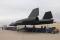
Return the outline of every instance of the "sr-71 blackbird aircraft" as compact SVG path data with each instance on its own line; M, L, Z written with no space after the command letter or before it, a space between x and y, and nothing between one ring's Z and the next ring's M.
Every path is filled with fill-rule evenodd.
M45 24L49 24L53 23L53 17L51 11L45 12L45 13L42 19L40 21L38 17L39 13L39 8L37 8L33 9L33 10L29 16L28 17L28 18L16 21L15 23L11 23L10 26L14 26L21 25L36 25Z
M60 31L55 28L57 27L48 28L47 30L46 26L43 27L42 25L41 28L35 28L35 25L47 24L51 24L54 23L53 17L51 11L45 12L45 13L42 19L40 21L38 17L39 13L39 8L36 8L34 9L33 10L29 16L28 17L28 18L16 21L15 23L11 23L10 26L25 25L25 26L24 28L17 29L17 31L21 30L20 31L33 32L41 32L54 33L58 33ZM9 27L11 28L8 27L7 29L16 30L16 28L12 27L14 28ZM32 28L28 27L27 28L26 25L33 25L33 27Z

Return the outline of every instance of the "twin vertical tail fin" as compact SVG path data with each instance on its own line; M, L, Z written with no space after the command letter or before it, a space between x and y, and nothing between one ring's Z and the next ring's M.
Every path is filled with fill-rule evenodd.
M29 16L29 18L36 18L39 14L39 8L35 8L35 10L34 8Z
M28 18L36 18L39 14L39 8L35 8L35 10L34 8ZM51 11L48 11L47 13L46 11L43 17L43 19L49 19L53 18Z
M48 11L48 13L47 11L43 17L43 19L49 19L53 18L51 11Z

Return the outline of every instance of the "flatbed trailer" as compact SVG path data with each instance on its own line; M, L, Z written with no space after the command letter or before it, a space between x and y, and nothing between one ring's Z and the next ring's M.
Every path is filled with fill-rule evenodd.
M28 28L22 28L27 32L46 32L46 29L36 28L30 28L26 27Z
M54 27L50 28L33 28L25 27L16 31L20 31L29 32L35 32L46 33L55 33L53 34L58 33L59 33L59 30Z

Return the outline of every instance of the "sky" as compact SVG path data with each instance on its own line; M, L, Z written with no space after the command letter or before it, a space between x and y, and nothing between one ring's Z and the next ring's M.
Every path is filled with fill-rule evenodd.
M44 17L45 12L50 11L51 11L53 15L53 19L55 19L55 21L59 21L60 23L60 0L0 0L0 25L4 25L9 24L18 20L20 20L28 17L31 12L34 8L39 8L39 19L42 19L43 15Z

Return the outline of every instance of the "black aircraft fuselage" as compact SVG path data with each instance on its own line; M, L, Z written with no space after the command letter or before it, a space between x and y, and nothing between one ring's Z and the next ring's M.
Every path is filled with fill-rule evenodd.
M10 26L14 26L21 25L36 25L45 24L49 24L53 23L54 19L53 21L53 17L51 11L45 12L45 13L42 19L40 21L38 17L39 13L39 8L36 8L34 9L33 10L29 16L28 18L16 21L15 23L11 23Z

